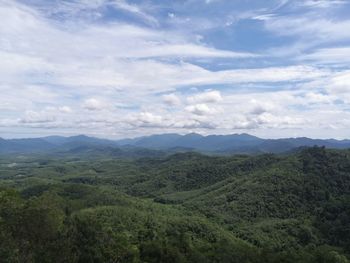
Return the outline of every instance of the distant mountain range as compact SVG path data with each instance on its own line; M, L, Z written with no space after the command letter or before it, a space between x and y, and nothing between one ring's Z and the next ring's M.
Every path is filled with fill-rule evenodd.
M203 152L230 153L281 153L291 151L294 149L302 147L319 146L324 146L328 148L335 148L339 149L350 148L350 140L341 140L329 139L325 140L317 139L312 139L304 137L294 138L272 139L264 139L247 134L215 135L204 136L195 133L191 133L186 135L172 134L166 134L154 135L132 139L119 140L117 143L122 146L128 145L153 149L165 150L174 149L195 150Z
M298 138L270 139L264 139L247 134L215 135L204 136L195 133L191 133L186 135L172 134L163 134L140 137L132 139L112 140L102 139L81 135L69 137L57 136L53 136L38 138L16 139L4 139L0 138L0 154L37 153L76 153L74 154L90 153L90 154L107 152L113 155L122 155L126 153L130 153L143 152L146 157L148 153L153 156L158 155L160 151L164 152L195 151L208 153L229 154L234 154L238 153L245 154L274 153L281 153L293 151L301 147L320 146L339 149L350 148L350 140L341 140L329 139L325 140L302 137Z

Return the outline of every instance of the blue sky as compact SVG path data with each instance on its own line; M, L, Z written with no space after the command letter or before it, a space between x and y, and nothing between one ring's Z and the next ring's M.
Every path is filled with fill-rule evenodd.
M344 0L171 0L63 0L57 1L35 0L0 0L0 137L33 137L57 134L63 135L86 134L101 137L120 138L168 132L212 134L248 133L267 138L304 136L316 138L350 138L350 1Z

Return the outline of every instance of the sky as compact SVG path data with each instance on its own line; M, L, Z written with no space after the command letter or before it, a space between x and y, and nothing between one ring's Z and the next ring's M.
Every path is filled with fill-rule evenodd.
M350 138L350 0L111 0L0 0L0 137L11 138L82 134L114 139L164 133L181 133L220 134L247 133L266 138L296 137L305 136L313 138Z

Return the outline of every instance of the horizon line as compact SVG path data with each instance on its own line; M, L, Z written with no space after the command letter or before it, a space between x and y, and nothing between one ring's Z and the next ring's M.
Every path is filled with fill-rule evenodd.
M258 139L267 140L293 139L298 139L303 138L315 140L328 140L345 141L350 140L350 138L335 138L331 137L323 138L318 138L305 136L275 137L268 138L244 132L243 133L215 134L202 134L197 132L181 133L174 133L168 132L170 133L156 133L147 135L143 135L132 137L124 137L116 139L109 138L107 137L99 136L95 134L87 134L79 133L67 135L60 135L56 134L36 136L30 137L9 137L0 135L0 139L9 140L14 140L37 139L41 139L49 137L59 137L68 138L82 136L98 139L105 140L114 141L129 140L154 136L169 135L177 135L184 136L194 134L202 136L203 138L211 136L223 136L242 135L246 135L258 138Z

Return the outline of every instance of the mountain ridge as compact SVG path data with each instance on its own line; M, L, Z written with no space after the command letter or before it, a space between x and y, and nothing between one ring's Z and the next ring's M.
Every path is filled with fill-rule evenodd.
M103 147L109 148L122 149L138 148L165 151L196 151L206 153L229 154L249 154L272 153L280 153L289 152L300 147L323 146L327 148L332 148L339 149L350 148L350 140L322 139L314 139L306 137L271 139L265 139L245 133L240 134L218 135L209 135L205 136L197 133L191 133L183 135L172 133L166 134L157 134L129 139L112 140L80 135L66 137L62 136L49 136L37 138L9 139L0 138L0 153L4 154L13 153L36 153L53 152L57 151L64 152L74 152L74 148L83 149L89 149L98 148L99 153Z
M245 133L240 134L218 135L209 135L205 136L194 133L183 135L177 135L175 139L171 140L168 136L168 134L162 134L147 136L126 140L116 141L120 145L135 145L148 148L165 150L167 149L179 147L186 148L191 148L195 150L207 152L232 153L249 153L264 152L279 153L292 150L293 148L297 148L305 146L324 146L328 148L339 148L341 149L350 147L350 140L322 139L314 139L306 137L271 139L265 139ZM161 145L157 140L161 139L169 143L165 145ZM170 134L170 137L174 137L174 134ZM193 137L193 140L188 138Z

